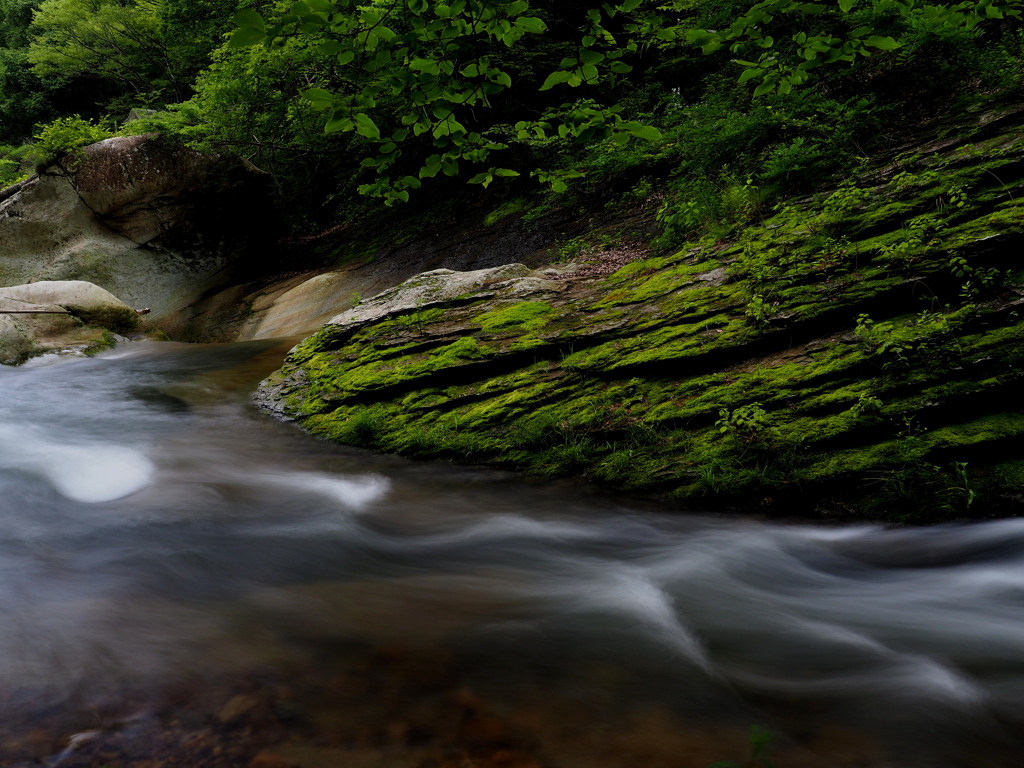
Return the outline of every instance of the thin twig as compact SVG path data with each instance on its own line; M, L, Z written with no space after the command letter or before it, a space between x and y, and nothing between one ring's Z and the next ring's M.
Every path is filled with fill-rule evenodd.
M0 314L73 314L65 310L0 310Z

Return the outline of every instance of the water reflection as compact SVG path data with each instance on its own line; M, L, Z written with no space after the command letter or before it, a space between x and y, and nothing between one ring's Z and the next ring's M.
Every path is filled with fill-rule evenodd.
M98 358L0 370L0 697L21 756L29 711L96 712L189 680L195 691L261 672L261 692L237 718L260 718L267 735L288 725L276 706L302 696L307 742L316 717L367 720L377 758L391 741L401 742L408 765L443 761L449 752L481 760L474 744L511 754L506 764L588 765L612 754L621 765L699 765L743 753L746 724L767 721L780 731L786 764L911 765L994 765L1023 753L1019 713L1024 711L1024 520L913 530L772 525L748 520L654 514L603 497L591 488L533 484L504 473L407 462L333 446L254 413L245 398L259 377L275 366L284 350L268 343L210 346L141 343ZM367 759L351 726L333 732L346 761ZM67 719L41 747L43 754L72 731ZM278 764L314 765L317 758L281 757ZM206 714L223 731L236 719ZM181 712L200 705L179 696ZM250 733L252 751L264 744Z

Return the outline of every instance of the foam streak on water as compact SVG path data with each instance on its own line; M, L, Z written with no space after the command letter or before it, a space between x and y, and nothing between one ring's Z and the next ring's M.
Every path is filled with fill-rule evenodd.
M208 347L145 343L106 357L0 371L0 686L60 697L73 687L173 676L179 668L265 662L287 646L354 640L446 643L514 667L541 658L561 671L611 663L629 672L639 689L679 706L741 718L830 718L892 744L942 744L959 739L1019 739L1024 708L1024 520L912 530L864 526L829 529L700 516L682 517L636 511L586 490L542 487L499 473L387 459L317 441L251 411L239 381L260 345Z

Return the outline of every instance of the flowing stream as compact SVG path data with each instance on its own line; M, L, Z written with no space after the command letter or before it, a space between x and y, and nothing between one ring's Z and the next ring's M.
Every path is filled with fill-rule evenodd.
M404 461L325 443L257 413L247 402L255 383L279 363L285 347L269 343L203 346L139 341L93 359L47 358L0 371L0 709L0 765L134 765L88 751L88 742L118 739L122 756L135 732L138 752L154 751L153 730L125 724L153 721L164 735L210 726L245 758L193 765L245 765L258 748L265 766L702 766L748 755L751 724L774 732L768 754L780 768L807 766L1010 766L1024 756L1024 519L920 529L775 523L736 517L672 514L575 484L537 483L497 471ZM174 709L196 713L187 723Z

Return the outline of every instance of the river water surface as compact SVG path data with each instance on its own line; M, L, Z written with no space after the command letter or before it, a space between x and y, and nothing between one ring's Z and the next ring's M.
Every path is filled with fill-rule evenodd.
M1024 764L1024 519L920 529L779 524L743 518L672 514L605 496L585 486L532 483L501 472L403 461L328 444L257 413L247 402L256 382L278 364L286 348L268 342L213 346L139 342L92 359L46 358L0 374L0 765L103 766L386 766L418 768L637 766L686 768L749 755L752 724L773 732L767 755L779 766L1008 766Z

